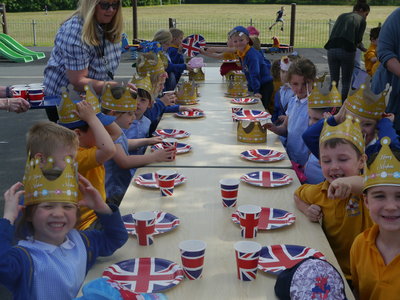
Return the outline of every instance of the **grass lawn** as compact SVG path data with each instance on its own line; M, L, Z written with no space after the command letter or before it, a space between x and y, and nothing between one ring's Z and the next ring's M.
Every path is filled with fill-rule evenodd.
M289 36L289 25L283 34L276 25L272 32L267 32L266 28L274 22L276 12L282 5L220 5L201 4L197 5L169 5L146 7L138 7L138 26L139 38L150 39L157 29L168 27L168 17L177 19L177 27L182 28L187 34L194 33L203 34L208 41L224 41L227 32L235 25L249 26L251 20L261 33L261 40L268 43L272 35L279 35L282 42L288 42ZM32 20L36 20L36 43L40 46L51 46L55 34L60 23L71 15L73 11L50 11L47 16L43 12L7 13L7 18L9 34L26 45L33 45ZM351 11L352 6L326 6L298 5L296 11L296 46L320 47L327 38L328 34L327 21L335 20L339 14ZM377 26L379 22L383 23L387 16L397 7L393 6L372 6L366 23L369 28ZM132 38L132 10L129 6L123 9L126 31L129 37ZM290 5L285 5L286 14L285 20L288 25L290 20Z

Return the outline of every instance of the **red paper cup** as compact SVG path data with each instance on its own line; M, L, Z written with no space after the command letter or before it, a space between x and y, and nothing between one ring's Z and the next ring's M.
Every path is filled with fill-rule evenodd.
M139 245L146 246L153 244L153 237L155 230L155 226L156 214L153 212L136 212L138 213L134 213L133 217L135 220L135 226L136 234L139 244Z
M15 85L11 87L11 90L14 98L23 98L27 100L28 100L28 86L24 85Z
M181 259L184 272L185 276L190 280L194 280L198 279L202 276L202 272L204 263L204 259L206 244L204 241L198 240L187 240L179 243L179 247L181 255Z
M175 180L177 176L177 172L171 169L161 169L156 172L157 181L160 188L161 194L161 196L172 196L173 194L174 187L175 183Z
M258 228L258 224L261 211L261 207L260 206L252 205L240 205L237 210L240 220L241 233L242 237L247 238L252 238L256 237Z
M260 252L262 247L259 243L248 241L241 241L236 243L235 243L234 247L235 251L237 267L237 276L239 280L246 281L251 281L257 278L256 276Z
M222 203L224 207L235 207L237 202L238 189L239 185L239 179L228 178L226 179L221 179L220 182L222 201Z
M176 140L178 139L169 138L165 138L167 139L163 139L162 142L163 149L168 150L166 151L171 151L171 158L174 159L175 159L177 150L176 151L178 141Z
M32 106L37 106L41 104L44 99L44 91L43 87L39 86L35 86L33 87L29 87L28 90L28 94L29 102L30 102Z

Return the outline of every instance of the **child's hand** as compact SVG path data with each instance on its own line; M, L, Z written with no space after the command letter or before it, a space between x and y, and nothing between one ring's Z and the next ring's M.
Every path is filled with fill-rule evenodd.
M193 68L190 67L189 64L186 64L186 70L191 71L193 71Z
M254 96L256 98L261 99L262 97L263 96L259 93L255 93Z
M323 114L323 118L326 119L327 119L333 115L329 112L324 112Z
M89 123L89 121L96 117L95 111L90 103L84 100L82 100L76 104L76 109L74 112L80 119L88 123Z
M102 214L112 214L112 211L108 205L104 201L99 192L86 178L79 174L78 173L79 184L79 188L84 198L77 203L80 205L85 206L93 210L97 213Z
M157 136L158 137L152 137L145 139L148 141L148 145L154 145L162 142L163 139L161 137Z
M394 121L394 117L395 117L393 113L383 113L382 116L383 118L387 118L388 119L393 123Z
M14 224L14 222L18 216L19 213L23 206L19 205L19 200L20 196L24 194L24 190L17 191L24 185L20 182L17 182L7 190L4 194L4 198L5 202L4 207L4 212L3 216L4 218L9 220L11 224Z
M329 185L327 196L331 199L343 199L349 197L351 193L352 187L350 183L349 182L348 178L344 177L342 178L338 178L331 182L330 187Z
M286 115L280 115L279 117L278 115L278 120L280 124L284 122L285 122L285 120L289 117Z
M191 112L195 112L195 111L199 112L203 112L204 111L198 108L192 108L184 106L180 106L179 109L180 112L186 111Z
M175 93L165 93L160 99L164 104L166 106L170 106L175 105L176 99L177 99Z
M323 214L320 206L313 204L306 209L305 214L310 221L315 222L319 222L319 221L323 216Z
M156 149L152 154L154 158L154 162L164 162L173 161L173 154L174 150L168 150L168 151L164 149Z

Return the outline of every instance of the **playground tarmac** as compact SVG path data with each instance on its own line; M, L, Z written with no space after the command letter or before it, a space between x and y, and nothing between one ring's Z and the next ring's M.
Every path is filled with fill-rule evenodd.
M9 187L16 182L22 180L25 162L26 161L25 138L26 132L32 125L41 120L47 120L45 111L41 109L33 109L21 114L9 113L5 111L0 111L0 191L0 216L3 216L3 206L4 200L2 196ZM44 69L50 56L51 48L32 47L31 50L45 52L47 58L27 63L16 63L0 58L0 85L8 85L34 83L42 82ZM296 49L299 55L308 58L317 65L318 75L328 71L326 53L326 49ZM122 80L126 82L132 77L133 73L131 54L128 52L123 54L120 65L115 76L117 80ZM217 67L221 64L216 60L209 58L205 58L207 67ZM5 289L0 287L0 299L5 300L11 299L10 295ZM271 60L279 59L283 54L267 54L267 58Z

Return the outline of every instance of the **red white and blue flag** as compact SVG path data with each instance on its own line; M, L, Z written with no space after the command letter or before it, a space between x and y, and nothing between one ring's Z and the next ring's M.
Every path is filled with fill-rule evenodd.
M234 118L237 120L266 120L270 118L271 118L271 114L268 113L268 112L256 110L242 109L236 112Z
M190 134L190 133L186 131L182 130L174 129L158 129L152 134L155 136L159 136L163 138L178 138L176 139L185 138L191 135Z
M283 210L274 208L262 207L260 216L258 224L258 230L268 230L275 229L293 224L296 218L294 214ZM237 211L232 214L232 221L237 224L241 223L240 222L238 213Z
M250 184L263 187L277 187L291 183L294 180L288 175L283 173L275 172L263 171L259 171L257 172L253 172L246 174L241 177L241 180Z
M252 161L262 161L266 162L271 161L276 161L281 160L285 158L285 155L282 153L274 150L266 149L250 149L252 150L245 151L241 153L241 157Z
M313 256L314 257L322 259L325 259L325 256L320 252L314 249L307 247L295 245L274 245L263 247L261 250L258 266L259 269L269 273L278 274L282 272L282 271L295 265L306 258Z
M258 226L260 215L260 213L243 213L239 211L237 211L238 215L240 219L241 231L241 236L245 238L253 238L257 236Z
M142 174L138 176L134 179L134 182L139 185L151 188L159 188L159 186L156 177L156 173L154 172L152 173L148 173ZM188 178L182 175L183 174L178 174L176 178L175 179L175 186L185 182Z
M200 48L201 48L206 46L206 42L203 36L202 36L198 34L194 34L187 37L182 41L183 53L185 54L189 57L193 57L199 54L200 52Z
M181 251L181 257L183 268L184 273L187 278L191 280L194 280L200 278L202 271L204 262L205 248L204 250L198 251Z
M155 228L155 233L153 234L158 234L166 232L176 227L180 224L180 219L175 216L169 213L168 213L161 211L154 211L156 215ZM133 218L133 214L123 215L122 217L125 227L130 234L135 234L136 232L136 228L135 219Z
M145 258L139 258L123 261L106 268L102 275L103 277L111 279L118 282L127 288L135 292L144 293L154 293L162 291L177 285L183 278L183 271L178 264L164 259L147 257Z
M251 281L255 279L257 270L257 265L259 258L260 251L259 251L252 253L245 253L237 251L235 251L236 258L237 262L237 272L238 278L244 281Z

